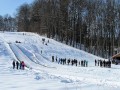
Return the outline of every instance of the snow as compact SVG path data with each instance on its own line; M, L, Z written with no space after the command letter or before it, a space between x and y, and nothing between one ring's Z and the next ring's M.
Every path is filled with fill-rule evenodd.
M58 42L52 39L46 38L47 37L36 35L38 34L23 32L6 32L2 33L1 31L0 36L0 90L119 90L120 86L120 74L119 69L120 71L120 66L116 65L112 65L112 67L110 68L101 68L97 66L94 66L94 60L97 59L104 59L74 48ZM58 58L76 59L80 61L81 60L87 60L88 62L88 67L84 67L58 64L57 62L52 62L51 58L53 55ZM24 61L27 66L24 70L20 70L12 69L12 62L13 60ZM43 38L45 38L45 43L47 43L47 45L43 44L42 39ZM16 41L20 41L22 43L15 43ZM49 43L46 42L49 40ZM41 52L42 49L42 54Z

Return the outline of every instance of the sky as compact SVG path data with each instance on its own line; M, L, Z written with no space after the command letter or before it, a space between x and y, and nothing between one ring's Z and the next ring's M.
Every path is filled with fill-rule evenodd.
M8 14L12 16L14 16L16 13L16 11L19 7L20 6L25 3L28 3L29 4L33 2L35 0L0 0L0 15L4 16L4 15Z

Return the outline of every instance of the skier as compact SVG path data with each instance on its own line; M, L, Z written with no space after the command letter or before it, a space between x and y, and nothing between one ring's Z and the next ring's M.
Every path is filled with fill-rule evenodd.
M12 63L13 67L14 70L15 68L15 59Z
M19 62L17 61L16 61L16 66L17 70L19 66Z

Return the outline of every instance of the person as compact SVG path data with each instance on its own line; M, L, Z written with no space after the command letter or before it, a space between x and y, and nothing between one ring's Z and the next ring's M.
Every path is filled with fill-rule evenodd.
M88 67L88 61L86 61L86 67Z
M98 67L100 63L100 60L98 60Z
M67 62L68 64L69 66L70 60L69 58Z
M43 43L44 45L45 39L45 38L42 38Z
M52 56L52 62L54 62L54 56Z
M83 60L81 60L81 66L83 66Z
M101 68L103 63L101 59L100 61L100 66Z
M103 66L106 67L106 63L104 59L103 64Z
M47 44L48 43L44 44L47 45Z
M25 67L25 64L23 60L22 62L22 67L23 71Z
M20 61L20 69L22 69L22 61Z
M41 53L42 55L42 51L41 49Z
M78 61L75 59L75 63L77 67L77 65Z
M19 63L20 62L16 61L16 69L18 69L19 65Z
M110 69L111 67L111 61L109 63L110 65Z
M12 63L13 67L14 70L15 68L15 59Z
M85 67L86 61L85 59L83 62L83 66Z
M71 63L73 67L74 62L73 59L71 62Z
M110 69L111 67L111 61L110 60L108 61L109 67Z
M56 57L56 63L57 61L57 55Z
M95 67L97 63L96 59L95 58Z
M82 61L79 61L79 65L80 67L80 62Z
M61 59L59 58L58 64L62 63L61 62Z

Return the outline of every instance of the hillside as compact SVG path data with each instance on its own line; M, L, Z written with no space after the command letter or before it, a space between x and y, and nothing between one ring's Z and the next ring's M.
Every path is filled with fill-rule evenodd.
M26 89L33 90L82 90L80 89L87 90L118 90L120 86L120 80L119 78L120 74L119 72L120 66L116 66L114 65L113 64L111 68L100 68L99 66L95 66L94 64L94 60L96 59L100 59L105 60L101 58L88 53L63 44L56 41L33 33L19 32L8 32L2 33L1 31L0 36L0 61L1 59L0 66L1 73L0 76L1 79L0 84L0 89L3 90L3 89L8 90L28 90ZM88 67L84 67L72 65L62 65L57 63L59 62L52 62L52 56L53 56L59 60L59 58L73 59L77 59L79 61L83 60L87 60L88 62ZM12 67L12 62L13 60L24 61L27 66L25 70L13 70ZM44 38L45 40L44 45L42 39ZM49 44L48 42L49 39Z

